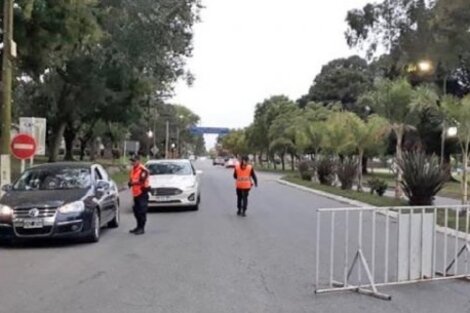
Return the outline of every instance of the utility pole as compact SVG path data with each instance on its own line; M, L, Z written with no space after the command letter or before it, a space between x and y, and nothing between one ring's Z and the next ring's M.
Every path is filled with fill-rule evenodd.
M166 124L166 131L165 148L165 159L168 159L169 157L169 122L167 119Z
M11 113L12 77L12 61L16 54L15 44L13 41L13 12L14 0L4 0L3 29L3 52L2 75L2 103L0 121L1 126L0 149L0 185L10 184L11 178L10 153L9 148L11 137Z
M176 149L177 157L180 158L181 158L181 157L180 153L181 155L180 142L180 129L178 125L177 130L177 135L176 133L177 138L176 141L177 139L177 144Z

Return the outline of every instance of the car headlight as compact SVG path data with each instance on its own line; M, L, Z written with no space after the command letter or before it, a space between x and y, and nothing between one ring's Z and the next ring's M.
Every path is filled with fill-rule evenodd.
M77 201L61 206L58 210L59 212L64 214L71 213L79 213L84 211L85 210L85 206L83 201Z
M193 184L189 184L184 188L187 190L193 189L196 188L197 184L195 181Z
M0 216L3 217L8 217L12 215L13 213L13 211L11 207L5 205L1 205L0 203Z

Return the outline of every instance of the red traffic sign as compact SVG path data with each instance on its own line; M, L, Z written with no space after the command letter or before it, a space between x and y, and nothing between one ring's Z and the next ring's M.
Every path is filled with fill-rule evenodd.
M31 135L25 134L18 134L12 139L10 147L12 154L18 159L23 160L32 158L35 155L37 146L35 139Z

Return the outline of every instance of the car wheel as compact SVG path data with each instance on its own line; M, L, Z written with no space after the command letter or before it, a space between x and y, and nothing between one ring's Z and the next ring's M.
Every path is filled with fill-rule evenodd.
M120 212L119 203L117 203L116 206L116 213L114 217L108 224L108 228L118 228L120 224Z
M201 197L199 194L197 202L195 206L193 208L194 211L198 211L199 210L199 206L201 201Z
M100 223L100 217L96 208L93 212L92 221L92 225L90 233L85 237L85 241L91 243L95 243L99 241L100 237L101 230Z

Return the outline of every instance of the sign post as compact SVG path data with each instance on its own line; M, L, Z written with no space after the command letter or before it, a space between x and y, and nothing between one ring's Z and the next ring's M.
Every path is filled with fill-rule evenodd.
M45 118L27 117L22 117L19 119L20 129L20 133L27 134L31 135L35 140L36 144L36 150L35 155L39 155L42 156L46 155L46 142L47 122ZM30 166L32 166L34 161L33 156L30 160Z
M27 134L19 134L13 138L11 142L10 148L11 152L17 159L21 160L21 172L25 171L25 159L32 159L36 153L37 147L35 139L31 136Z

